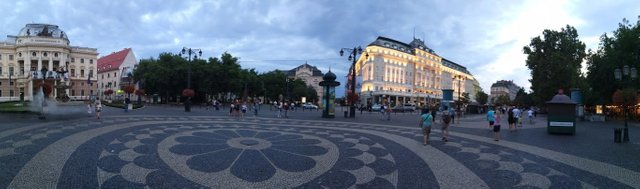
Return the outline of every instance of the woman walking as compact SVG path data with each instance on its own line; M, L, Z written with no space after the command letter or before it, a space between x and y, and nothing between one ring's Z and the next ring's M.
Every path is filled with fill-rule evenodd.
M96 98L95 110L97 118L98 119L100 119L100 116L102 108L101 101L100 102L99 98Z
M422 112L422 115L420 116L419 125L421 127L423 134L424 139L423 143L424 145L428 145L429 144L428 139L429 141L429 135L431 131L431 127L433 123L432 115L429 113L429 109L428 108L424 108Z
M501 118L501 114L495 114L495 121L493 127L494 137L494 141L499 141L500 139L500 126Z
M449 123L450 123L452 119L451 115L451 111L449 111L447 106L445 106L443 110L442 117L443 122L442 125L442 139L444 142L448 142L448 131Z
M508 117L509 131L511 132L515 131L516 127L515 122L514 114L512 109L510 109L507 111Z

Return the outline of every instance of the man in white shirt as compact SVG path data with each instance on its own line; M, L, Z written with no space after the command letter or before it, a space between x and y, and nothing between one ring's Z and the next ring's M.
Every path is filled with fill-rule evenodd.
M532 117L533 119L533 110L531 109L528 110L528 115L530 124L534 123L533 122Z
M512 110L513 114L515 123L516 125L520 122L518 122L520 118L521 111L516 107Z

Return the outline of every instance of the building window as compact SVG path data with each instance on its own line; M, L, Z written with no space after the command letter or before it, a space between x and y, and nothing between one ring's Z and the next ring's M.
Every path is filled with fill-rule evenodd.
M71 96L75 96L75 90L71 90Z
M90 70L89 72L89 76L93 76L93 70Z
M93 64L93 59L88 60L90 61L90 64Z
M108 73L108 77L106 78L110 78L110 73Z
M47 51L46 53L45 51L43 54L44 57L47 57L48 55Z
M80 77L84 77L85 75L84 74L84 70L80 70L81 74L80 72Z
M71 77L75 77L76 73L75 75L75 69L71 69Z
M84 90L81 90L81 96L84 96Z
M0 54L0 60L2 60L2 54Z
M14 56L13 55L9 55L9 60L13 60L14 58Z
M54 53L54 57L58 57L58 53L56 53L58 52Z
M84 63L84 58L81 58L80 61L80 63Z
M14 91L12 90L10 90L9 95L11 97L15 96L14 95Z
M2 95L2 91L0 89L0 98Z
M10 86L13 86L14 84L14 82L12 81L10 81Z
M71 61L72 63L75 62L75 58L71 58Z
M93 90L90 90L90 94L92 95L93 94Z
M32 52L32 56L35 56L33 57L37 56L37 53L36 52Z
M104 75L102 73L101 75L101 79L104 79Z

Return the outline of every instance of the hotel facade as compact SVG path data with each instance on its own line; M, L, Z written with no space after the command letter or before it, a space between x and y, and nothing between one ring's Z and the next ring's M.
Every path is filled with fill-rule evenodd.
M361 105L388 103L392 105L398 105L407 103L422 106L439 104L443 97L443 89L453 89L453 101L458 100L464 93L468 93L471 102L475 103L476 92L480 90L479 83L465 67L442 57L426 46L423 41L414 38L409 44L385 37L379 37L366 47L357 61L355 66L356 74L356 90L359 94Z
M40 85L45 84L52 87L51 97L57 98L65 94L72 100L88 99L90 95L95 95L97 85L96 68L98 52L96 48L71 46L67 34L56 25L46 24L28 24L20 30L17 36L8 35L6 41L0 43L0 101L18 101L22 95L25 100L33 100L34 91L38 91Z

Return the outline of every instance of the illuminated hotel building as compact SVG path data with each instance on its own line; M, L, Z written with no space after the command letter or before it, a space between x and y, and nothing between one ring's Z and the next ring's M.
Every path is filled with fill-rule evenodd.
M392 39L384 37L379 37L366 47L356 64L356 89L360 97L360 104L379 104L386 101L394 105L401 103L410 103L422 106L426 104L434 105L442 102L442 89L453 89L453 100L455 101L465 93L469 93L470 101L475 103L475 95L479 89L479 83L465 67L439 56L419 39L414 38L412 42L408 44Z
M19 101L20 94L24 94L24 100L32 100L35 90L43 83L52 87L51 96L55 98L60 94L67 94L71 100L80 99L85 99L96 92L96 79L97 49L94 48L71 46L67 34L56 25L44 24L27 24L16 36L8 35L6 41L0 43L0 101Z

